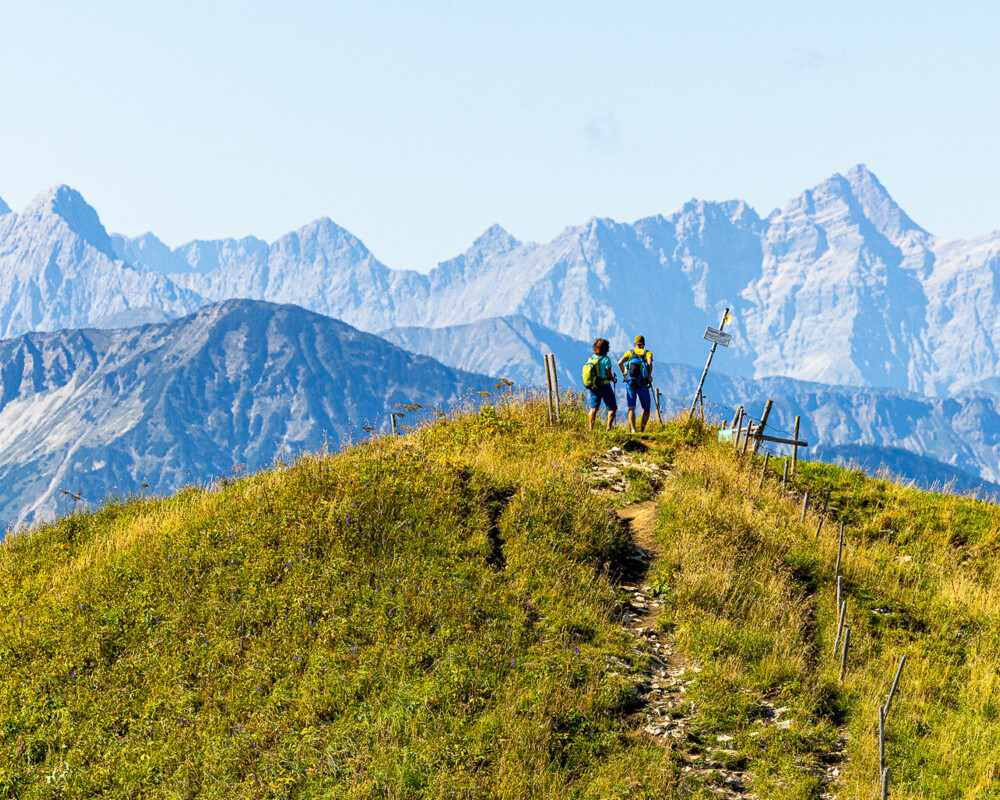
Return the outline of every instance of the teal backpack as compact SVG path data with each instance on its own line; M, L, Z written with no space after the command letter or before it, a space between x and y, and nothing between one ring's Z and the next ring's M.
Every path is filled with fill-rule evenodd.
M649 381L648 368L645 356L647 351L643 349L637 348L630 352L630 356L625 365L626 369L627 383L633 387L645 386Z

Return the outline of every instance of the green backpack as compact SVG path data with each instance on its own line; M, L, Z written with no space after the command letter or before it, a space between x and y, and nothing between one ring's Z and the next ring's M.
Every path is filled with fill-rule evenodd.
M599 361L599 357L594 354L583 366L582 373L584 386L589 390L594 391L600 388L603 382L600 372Z

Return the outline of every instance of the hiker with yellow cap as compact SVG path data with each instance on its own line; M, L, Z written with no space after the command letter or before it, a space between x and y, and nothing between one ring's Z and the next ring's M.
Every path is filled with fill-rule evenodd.
M652 352L646 349L643 335L637 335L634 340L635 346L630 350L626 351L618 362L618 366L625 378L629 422L632 433L636 433L635 407L638 400L643 410L640 426L640 432L644 432L650 415L650 391L653 362Z

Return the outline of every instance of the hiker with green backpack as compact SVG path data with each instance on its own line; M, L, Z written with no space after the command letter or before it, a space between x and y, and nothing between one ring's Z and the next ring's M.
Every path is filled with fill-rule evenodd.
M653 362L652 352L646 349L643 335L637 335L634 340L635 347L625 352L619 361L618 366L625 378L629 425L632 433L636 433L635 405L638 400L643 410L640 426L640 432L644 432L650 415L650 391Z
M607 339L599 338L593 344L593 354L583 367L583 382L585 387L590 393L589 427L592 431L602 400L608 409L607 418L607 430L613 427L617 409L617 403L613 384L617 382L617 377L614 372L611 360L608 355L610 345Z

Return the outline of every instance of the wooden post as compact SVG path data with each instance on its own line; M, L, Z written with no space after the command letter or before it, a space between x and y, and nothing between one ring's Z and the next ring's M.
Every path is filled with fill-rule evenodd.
M839 682L843 683L845 677L850 640L851 629L848 626L845 631L841 656L840 672L839 677Z
M835 582L835 599L836 607L839 608L842 602L845 602L843 598L843 587L842 576L837 575Z
M754 427L752 423L748 423L744 436L742 448L740 452L741 456L745 455L747 450L750 439L753 432Z
M882 770L881 777L881 800L888 800L889 794L889 789L890 771L887 767Z
M554 354L549 354L548 358L550 362L553 388L553 395L555 402L555 419L557 424L561 424L559 389L556 361Z
M704 406L702 396L702 389L717 346L717 342L713 342L706 364L700 379L699 384L689 411L689 416L693 417L696 404L702 402L702 414L704 411ZM721 332L724 328L725 323L730 308L726 308L718 329Z
M835 568L835 576L839 576L842 558L844 534L844 524L842 521L840 528L838 551Z
M742 427L743 415L743 407L741 404L737 409L733 423L733 430L734 452L738 452L739 448L739 438Z
M554 411L553 388L551 369L548 355L546 354L544 358L547 386L548 407L549 421L551 425L554 421Z
M391 413L391 423L392 435L395 439L398 435L396 416L396 413Z
M836 657L837 653L843 633L843 630L846 618L846 601L841 601L839 607L839 618L837 631L833 651L833 656Z
M766 452L759 486L758 491L762 491L764 484L767 472L770 455L770 453Z
M819 515L820 517L816 533L816 539L818 540L824 521L831 490L828 488L825 495L822 510Z
M903 655L900 660L885 706L885 714L887 718L889 712L906 659L906 655Z
M803 498L803 502L801 514L800 522L805 520L806 514L808 509L810 493L810 489L806 489ZM794 468L794 462L793 464L793 470Z
M732 424L729 426L735 430L738 421L742 419L743 411L743 406L741 403L736 409L732 423Z
M797 466L797 455L798 445L793 445L792 459L791 476L793 480L795 479ZM796 414L794 426L793 439L799 440L800 416Z
M783 470L782 483L782 496L785 496L787 489L787 483L789 462L787 457L784 462Z
M760 436L763 435L765 428L773 403L772 399L767 399L762 415L760 424L757 430L757 436L754 443L753 454L756 455L759 449L761 442Z
M878 741L879 763L879 771L881 775L884 772L885 766L885 717L884 708L880 706L878 710Z
M663 425L661 410L661 392L659 388L654 389L655 405L659 426Z

